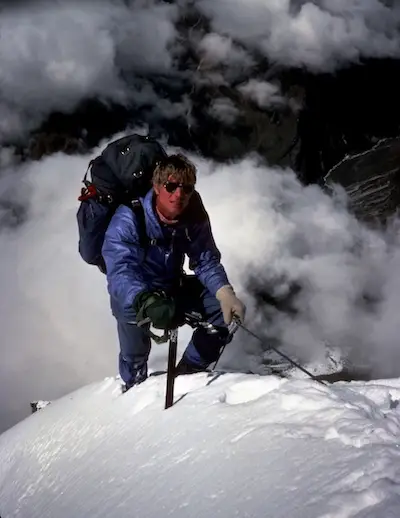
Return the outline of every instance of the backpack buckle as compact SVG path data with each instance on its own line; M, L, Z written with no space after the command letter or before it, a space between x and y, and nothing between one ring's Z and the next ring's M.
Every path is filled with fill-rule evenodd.
M136 197L135 199L131 199L130 202L131 207L134 209L140 206L141 206L141 202Z
M78 198L78 201L85 201L91 198L93 198L97 196L97 191L96 187L92 184L88 183L85 187L81 189L81 194Z

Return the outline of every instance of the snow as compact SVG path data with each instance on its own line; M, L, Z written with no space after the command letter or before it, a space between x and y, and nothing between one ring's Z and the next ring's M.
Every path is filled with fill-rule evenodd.
M112 516L149 518L173 516L177 518L227 517L358 518L398 518L400 511L400 408L400 378L365 382L340 382L327 386L293 374L289 379L236 373L200 373L176 378L174 406L164 411L166 374L152 375L146 382L122 394L119 378L109 378L93 383L52 402L2 434L0 438L0 517L39 518L108 518Z

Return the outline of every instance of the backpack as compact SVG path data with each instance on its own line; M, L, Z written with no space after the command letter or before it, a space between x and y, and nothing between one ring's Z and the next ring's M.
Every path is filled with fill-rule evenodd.
M78 199L81 203L77 212L77 218L79 237L78 249L82 258L86 263L97 266L105 274L105 265L101 253L105 233L113 215L118 206L122 204L129 206L136 213L139 224L139 240L142 244L147 237L146 233L143 207L138 199L146 194L152 186L152 176L156 163L168 155L158 142L150 137L132 134L112 142L103 150L101 154L90 162L83 180L84 186ZM87 179L90 168L91 182Z

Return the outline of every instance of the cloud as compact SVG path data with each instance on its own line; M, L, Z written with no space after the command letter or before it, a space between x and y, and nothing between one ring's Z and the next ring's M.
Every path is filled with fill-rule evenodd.
M212 216L215 234L233 283L240 288L250 307L249 326L255 326L267 340L273 340L297 358L308 361L325 352L325 344L337 347L358 368L369 368L377 375L398 375L399 354L395 339L397 327L395 313L400 301L396 281L400 252L399 241L395 229L389 229L384 233L373 231L361 224L347 211L346 202L341 196L329 197L317 186L302 187L292 171L266 168L250 158L232 165L211 166L203 163L203 171L210 171L200 178L200 188ZM290 299L291 312L266 304L258 308L252 294L248 289L250 285L262 290L262 286L276 299L288 300L293 285L300 288Z
M212 101L208 111L211 116L219 121L229 125L234 123L237 119L240 113L240 111L235 105L232 100L222 97L218 97Z
M285 98L281 95L279 86L265 81L261 81L254 79L249 79L246 83L241 85L237 88L243 95L256 103L260 108L264 108L276 106L281 106L286 104Z
M363 57L399 57L399 33L400 8L397 4L390 7L376 0L313 2L262 0L201 0L194 6L190 2L174 3L136 0L72 1L67 3L59 1L38 0L3 5L0 23L0 142L25 138L28 132L38 126L52 111L71 112L84 100L96 98L106 103L110 101L129 106L146 106L149 119L187 116L190 111L190 85L227 85L233 87L249 78L259 81L256 98L267 100L264 56L277 65L302 67L314 71L330 71L350 62L357 62ZM186 28L192 10L209 18L209 23L194 23ZM155 78L162 76L168 88L156 87ZM169 89L175 89L174 100L167 100ZM256 95L254 82L250 89ZM263 82L264 93L260 94Z
M247 52L232 41L229 37L213 33L208 33L200 40L197 46L197 50L201 59L201 66L210 67L214 65L237 66L241 68L245 67L250 67L254 64L254 60Z
M169 71L174 66L174 52L179 53L179 46L176 40L178 35L175 24L178 18L178 9L176 5L154 1L148 2L130 2L129 11L125 13L121 12L117 18L118 25L113 26L114 40L118 51L117 64L122 71L146 74L151 73L161 74Z
M247 50L255 49L277 64L306 68L316 71L332 71L343 64L357 62L364 57L398 57L400 53L400 39L398 28L400 17L400 7L396 4L388 5L378 0L367 0L347 2L343 0L316 1L264 0L199 0L196 7L211 19L212 31L234 39L244 45Z
M231 281L248 305L248 325L268 340L278 340L284 350L305 361L323 352L325 343L340 347L357 366L366 363L377 373L384 375L398 374L397 319L400 289L396 280L400 262L399 238L394 230L380 233L369 230L347 212L345 198L327 196L318 186L303 187L291 170L267 168L251 157L231 164L217 164L192 155L199 168L198 185L211 218L213 230ZM24 207L23 224L6 226L3 213L0 241L2 253L0 326L2 330L0 372L2 399L0 422L3 427L26 415L30 398L51 399L82 385L117 372L117 338L114 319L111 315L105 279L99 271L83 262L78 255L76 213L82 178L88 162L107 142L103 143L88 156L71 156L60 153L39 161L17 165L6 161L0 180L0 200L8 202L8 213L14 207ZM234 343L224 354L223 364L241 369L257 369L262 360L262 351L239 332ZM293 284L302 288L291 300L291 313L268 305L258 306L253 290L267 288L274 297L287 297ZM165 367L167 348L153 347L151 367L157 369ZM185 328L180 334L181 352L189 337L189 330Z
M73 0L68 3L41 1L14 8L3 9L0 21L0 69L2 73L0 85L0 140L20 136L33 128L52 111L71 112L81 100L92 98L110 100L123 104L132 101L135 90L129 83L135 75L166 72L172 65L173 56L172 47L176 34L174 23L177 11L175 6L166 4L113 1L96 2L90 1L78 2Z
M115 370L115 338L112 327L112 321L108 320L107 295L99 275L90 268L85 268L77 255L77 230L75 216L80 185L89 157L69 157L60 154L40 161L19 166L13 165L3 172L0 181L0 199L7 202L7 211L1 215L0 245L2 252L2 267L0 271L0 282L2 287L0 324L2 331L0 349L4 360L0 369L2 400L0 416L0 429L8 426L29 413L29 401L33 398L54 398L77 386L95 379ZM24 224L17 227L9 225L12 212L24 207Z

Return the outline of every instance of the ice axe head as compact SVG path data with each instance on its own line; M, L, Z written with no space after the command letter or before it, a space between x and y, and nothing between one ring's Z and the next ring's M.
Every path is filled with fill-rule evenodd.
M185 314L185 323L189 325L194 328L202 328L209 334L221 334L221 327L217 327L203 319L201 314L197 312L190 312ZM236 332L240 325L240 320L238 317L234 316L231 322L226 331L228 335L232 336Z
M240 319L237 315L233 315L232 321L231 322L228 327L228 329L229 335L233 336L241 325L241 323Z

